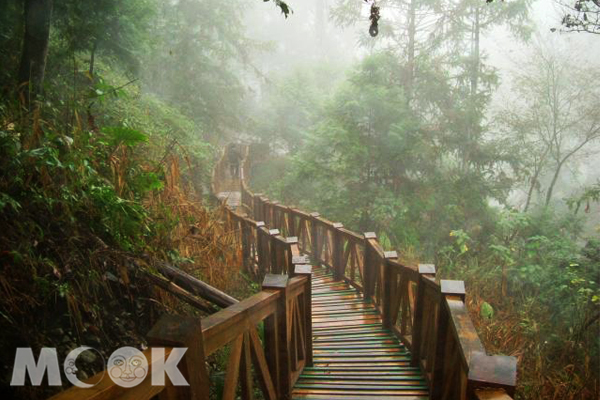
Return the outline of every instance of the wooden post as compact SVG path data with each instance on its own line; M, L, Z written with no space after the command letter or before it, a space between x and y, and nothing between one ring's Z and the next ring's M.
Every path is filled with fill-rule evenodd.
M305 337L306 359L305 367L309 367L313 365L313 354L312 331L312 266L308 265L296 265L294 269L294 274L297 276L303 276L307 278L304 290L303 299L303 309Z
M373 232L365 232L364 235L365 241L364 264L363 268L364 280L364 293L365 299L372 299L374 293L375 281L375 277L376 269L373 264L374 255L373 253L374 251L372 246L374 242L377 242L377 235Z
M280 233L278 229L268 229L269 238L268 236L269 248L269 263L270 267L266 273L281 274L281 258L279 255L281 252L281 247L278 242L276 238Z
M269 198L265 197L262 197L263 211L262 209L264 220L265 222L268 227L272 227L273 222L272 217L270 203L271 205Z
M292 388L291 377L291 361L289 345L291 342L291 330L289 326L290 320L287 314L287 293L288 275L283 275L267 274L263 282L262 289L268 291L274 291L279 292L279 295L276 319L276 330L274 333L272 327L265 325L265 348L269 348L275 344L277 371L277 387L278 399L286 400L291 399ZM272 340L274 335L276 335L276 340Z
M262 206L262 194L258 193L254 194L253 203L254 207L253 212L253 219L257 221L264 221L264 216L262 212L263 207Z
M393 287L396 286L393 278L394 276L389 260L396 259L398 258L396 251L386 251L384 254L384 261L382 265L383 270L383 279L382 286L383 284L382 303L382 318L384 327L390 329L392 326L392 317L391 313L392 307L392 295Z
M311 234L311 243L312 247L311 256L313 266L321 266L319 250L320 246L319 247L318 226L318 218L320 214L316 212L310 213L311 230L310 228Z
M430 395L432 399L437 399L442 397L443 388L445 387L446 371L444 371L444 363L447 355L446 353L450 315L445 305L447 297L458 296L464 300L465 296L465 289L463 281L442 280L440 283L441 291L440 302L438 306L438 319L436 337L436 343L435 358L433 370L433 378L431 382Z
M244 270L250 273L254 273L251 270L252 263L250 259L251 255L251 245L250 241L251 231L249 224L250 223L247 218L242 218L241 223L241 231L242 239L241 243L242 247L242 256L243 260L242 261Z
M342 233L340 229L344 227L342 223L333 223L332 225L333 229L332 234L332 264L334 275L334 280L343 280L344 276L345 268L343 261L343 237Z
M503 390L510 396L514 396L516 386L517 364L517 358L508 356L489 356L481 352L473 352L470 357L468 379L468 392L471 396L475 396L475 392L479 392L479 398L487 398L481 395L484 392Z
M259 275L262 277L267 273L267 269L270 261L269 244L268 229L264 226L264 222L260 221L261 225L259 227L257 222L257 242L258 264Z
M412 339L412 353L411 366L420 366L421 356L421 350L423 338L423 325L424 321L423 314L424 308L425 284L424 279L436 280L435 279L436 270L434 264L419 264L418 267L419 277L417 283L417 291L415 303L414 317Z
M287 237L286 239L287 249L286 247L287 256L285 262L286 270L284 273L288 274L290 277L294 276L294 256L299 256L298 243L298 237Z
M175 386L167 384L166 388L160 395L161 400L172 399L180 399L209 400L210 380L206 368L203 339L200 319L192 317L168 315L163 315L150 331L147 336L150 347L186 347L187 349L179 368L190 386Z

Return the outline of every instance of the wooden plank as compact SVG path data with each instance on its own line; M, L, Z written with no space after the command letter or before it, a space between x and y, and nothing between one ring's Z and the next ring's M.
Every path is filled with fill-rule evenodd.
M240 369L241 356L244 338L244 334L240 334L233 342L230 350L230 354L227 365L226 374L222 400L235 400L236 396L236 390L238 386L238 380Z
M206 300L220 307L227 307L238 302L238 300L217 289L194 277L172 266L162 262L159 262L157 266L158 271L165 276L173 281L177 285Z
M242 392L242 400L253 400L253 379L251 365L250 342L249 333L247 330L243 335L243 353L241 357L240 369Z
M257 377L263 394L267 400L276 400L276 391L273 382L273 378L270 373L264 352L255 328L253 326L249 331L251 344L252 358L255 368L257 371Z

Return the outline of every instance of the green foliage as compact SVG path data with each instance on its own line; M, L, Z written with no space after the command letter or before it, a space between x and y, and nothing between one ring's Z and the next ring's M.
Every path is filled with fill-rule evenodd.
M492 306L488 303L487 302L483 302L480 309L480 314L482 318L491 319L494 317L494 310Z
M333 219L340 220L353 229L361 231L373 230L386 235L391 243L409 248L419 248L423 254L433 256L438 245L448 243L448 233L460 226L476 235L487 235L493 219L484 196L503 196L502 184L492 179L487 171L493 163L495 149L490 142L486 161L480 162L471 157L469 169L461 167L456 158L456 149L460 145L448 143L453 131L434 129L420 122L420 110L416 111L407 104L402 84L398 77L396 60L392 53L381 53L367 58L357 67L326 104L320 120L305 138L306 142L292 158L289 172L284 180L273 187L275 195L287 203L301 204L308 209L316 209ZM293 187L303 187L304 191L296 191Z
M95 57L102 55L113 57L119 60L121 64L131 70L138 70L142 55L149 49L150 39L147 33L150 28L158 3L154 0L135 0L131 1L107 0L101 2L70 0L56 0L54 5L55 9L53 19L55 44L54 51L58 54L70 55L74 53L85 53ZM90 60L90 71L94 68Z

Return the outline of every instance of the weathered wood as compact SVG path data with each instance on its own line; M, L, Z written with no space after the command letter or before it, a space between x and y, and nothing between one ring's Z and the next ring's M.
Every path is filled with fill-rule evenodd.
M397 259L397 253L394 251L384 252L384 257L385 261L382 263L383 273L383 277L382 312L384 326L389 329L393 326L393 322L392 307L394 293L393 292L394 275L390 263L391 260Z
M238 384L238 380L240 369L241 356L244 339L244 335L240 334L232 344L228 361L227 363L225 380L223 388L223 400L235 400L236 396L236 391Z
M334 280L343 280L345 273L345 267L344 258L343 254L344 250L343 233L340 231L343 226L341 223L333 223L332 236L333 247L332 252L332 264L334 271Z
M479 392L482 399L488 398L499 399L509 397L506 395L514 396L516 386L517 364L517 360L515 357L495 355L490 357L483 352L472 352L470 360L468 379L469 390ZM506 392L503 396L499 391L494 395L499 397L484 397L493 395L480 389L492 387Z
M276 352L278 377L277 378L278 382L277 387L279 399L286 400L291 399L292 386L291 377L292 370L291 365L290 349L289 345L291 340L291 330L287 302L288 304L287 287L288 279L287 275L277 275L267 274L262 287L263 291L273 291L279 294L276 323L277 329ZM274 343L266 343L267 347ZM273 335L268 335L271 340Z
M310 334L306 332L307 325L313 325L313 334L339 331L346 335L364 335L375 323L387 327L403 340L414 355L414 359L406 362L423 368L431 389L430 398L466 398L468 389L470 397L489 392L485 387L504 388L505 392L513 391L515 374L511 366L517 362L510 358L497 358L486 356L466 309L464 283L457 281L435 282L435 267L431 265L407 266L394 259L381 248L374 233L357 234L319 216L279 204L259 194L252 193L243 178L241 182L242 203L253 212L252 218L265 220L269 229L256 233L258 261L263 273L282 272L300 277L301 249L311 255L313 266L325 265L332 268L333 275L323 275L322 283L311 288L312 301L310 311L302 296L306 296L307 288L301 286L296 278L267 281L271 288L266 290L279 294L287 300L279 298L261 311L261 318L265 318L265 362L273 378L273 390L280 396L299 373L298 369L309 355L305 350ZM325 290L326 285L340 285L347 282L362 291L365 298L372 299L383 318L368 316L356 320L356 304L363 299L354 291L339 291L334 294ZM310 388L313 382L307 380L297 392L300 397L310 394L323 398L336 399L347 385L330 377L332 383L329 388L322 386L316 391ZM242 311L231 310L217 326L237 332L236 326L249 325L249 319L239 315ZM367 346L364 354L351 346L346 349L356 353L351 359L352 365L367 357L372 360L378 359L378 352ZM241 244L248 247L248 235L244 234L244 219L230 215L231 222L242 229ZM318 358L331 369L340 357L333 355L328 359ZM281 234L298 236L295 243L273 233L276 228ZM324 319L324 309L338 310L339 315L332 315ZM249 170L247 147L242 170ZM382 389L377 397L384 398L392 393ZM319 366L316 358L320 351L315 349L312 362ZM307 312L312 316L313 324L306 324ZM225 169L219 166L216 180ZM245 258L252 252L242 249ZM248 333L248 340L252 343L252 334ZM262 382L263 392L269 393ZM251 315L258 314L255 307ZM282 356L288 357L281 364ZM228 336L224 330L220 336Z
M254 326L276 312L277 308L278 293L262 291L243 301L218 312L202 320L203 327L202 332L204 339L204 346L206 355L208 356L221 347L228 343L251 326Z
M254 396L253 395L253 385L252 368L250 346L250 336L247 330L243 335L244 337L243 348L242 352L240 369L242 389L242 400L252 400Z
M197 298L190 293L180 287L172 282L163 277L159 276L149 273L146 274L146 276L157 286L167 291L175 296L180 299L196 308L207 313L212 313L216 311L216 309L210 306L203 303Z
M479 389L475 390L474 395L477 400L510 400L513 398L508 395L506 391L502 389L486 388L488 389Z
M420 264L418 267L419 277L417 284L417 290L414 314L412 351L413 355L412 365L417 366L420 362L422 357L421 354L421 347L424 340L424 325L426 321L424 317L423 318L425 307L425 293L424 280L435 280L435 274L436 272L434 264Z
M167 391L171 397L196 399L197 400L208 400L209 396L209 387L210 381L205 365L205 357L201 322L199 318L168 315L163 315L150 331L147 336L150 347L166 346L175 347L185 347L187 350L183 358L180 369L190 386L169 387Z
M304 337L306 338L306 366L312 366L313 362L312 321L312 265L296 265L294 272L296 276L305 277L306 281L304 288L303 299L303 310L305 333Z
M196 278L176 268L165 263L160 263L155 266L159 272L171 280L177 285L202 298L220 307L227 307L238 302L238 300Z
M315 265L320 264L320 259L319 248L320 238L318 232L317 220L320 214L316 212L312 212L314 213L310 213L310 219L307 219L307 221L310 221L310 232L312 249L311 250L311 259Z
M379 269L375 266L376 260L376 255L375 246L377 242L376 234L372 232L364 232L365 242L364 265L364 294L366 299L372 299L375 293L376 275Z
M257 372L258 381L263 393L267 400L276 400L276 390L273 381L273 376L270 370L259 338L255 328L251 327L249 330L250 339L251 343L252 359Z
M86 383L95 384L95 386L88 388L72 387L53 396L48 400L110 400L120 398L130 390L120 386L115 383L105 371L99 373L84 381ZM151 371L154 364L163 360L156 360L152 358L151 348L142 352L148 361L148 371ZM151 382L151 375L149 372L145 379L139 386L150 386ZM165 348L165 357L169 356L172 350L171 348ZM162 391L165 387L155 387L157 390Z

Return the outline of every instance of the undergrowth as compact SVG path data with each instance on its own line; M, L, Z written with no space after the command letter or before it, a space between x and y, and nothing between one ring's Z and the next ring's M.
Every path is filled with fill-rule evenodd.
M136 84L118 85L114 81L123 75L113 72L112 80L77 72L72 81L78 83L72 92L57 90L30 113L22 109L19 104L7 101L0 104L0 315L4 333L0 341L0 352L3 362L0 383L6 398L44 398L58 389L46 387L9 387L16 347L32 347L35 355L43 347L56 347L61 361L70 350L81 345L93 346L107 359L113 350L121 346L145 347L144 336L162 312L196 314L200 313L153 285L144 277L153 271L154 262L169 262L235 296L246 297L248 288L238 269L240 264L233 236L220 222L220 210L208 208L205 191L215 155L212 147L201 141L201 128L176 110L141 92ZM80 368L80 380L103 369L100 359L92 359Z

